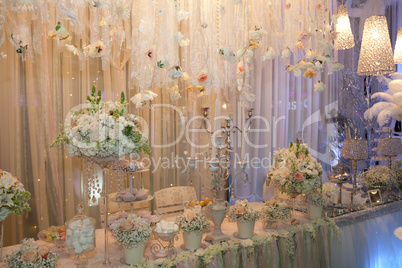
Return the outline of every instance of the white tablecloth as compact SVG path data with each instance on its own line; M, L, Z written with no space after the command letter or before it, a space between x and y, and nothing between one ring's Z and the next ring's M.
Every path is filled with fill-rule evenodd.
M96 229L96 249L93 251L87 254L88 258L88 267L98 267L103 260L104 256L104 229ZM120 260L124 255L123 250L116 244L114 238L109 231L109 244L110 258L114 267L122 265ZM74 256L67 254L63 252L59 252L60 256L59 258L58 267L74 267ZM237 231L237 226L235 222L231 222L226 218L222 225L222 231L231 238L235 238L233 234ZM255 231L256 235L264 233L263 226L264 222L261 220L256 222ZM153 240L149 240L145 252L145 256L153 261L153 257L150 251L150 247L155 241ZM11 254L11 252L18 249L20 245L14 245L3 249L3 257L7 254ZM183 243L183 238L180 232L178 241L175 241L175 246L179 254L182 251L181 246ZM301 223L306 223L308 220L303 213L299 213L298 218ZM263 204L263 203L250 203L253 208L260 210ZM280 229L284 229L289 227L289 225L281 223L278 227ZM213 226L212 228L204 232L203 240L207 234L213 230ZM209 245L209 242L202 241L205 246ZM169 220L174 220L174 218L170 218Z

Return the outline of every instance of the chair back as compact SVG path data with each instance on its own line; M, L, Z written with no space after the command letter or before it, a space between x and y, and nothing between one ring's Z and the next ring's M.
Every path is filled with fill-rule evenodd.
M196 192L194 187L182 186L178 186L176 187L171 187L163 189L156 191L154 196L155 198L155 214L167 214L167 216L175 216L183 213L184 209L183 203L187 202L196 201L197 199Z

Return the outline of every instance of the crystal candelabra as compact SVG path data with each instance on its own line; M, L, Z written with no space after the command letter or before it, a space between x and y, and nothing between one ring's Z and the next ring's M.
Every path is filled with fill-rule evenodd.
M226 126L222 128L226 134L226 139L224 143L223 140L224 136L215 135L206 128L206 123L204 124L206 131L214 137L216 148L210 156L207 162L209 171L205 178L197 169L197 158L193 157L188 158L190 170L189 171L189 180L192 185L192 179L195 173L200 179L203 187L212 191L214 198L214 204L210 204L205 208L208 215L214 223L214 231L206 237L206 240L215 243L225 241L230 238L221 231L221 225L229 209L230 205L228 201L224 201L222 197L224 193L230 189L233 191L234 183L237 178L241 178L245 184L248 182L248 175L245 170L249 162L243 160L236 163L240 165L241 170L235 174L232 180L230 180L230 153L232 152L230 134L236 132L236 130L242 132L241 128L232 125L232 120L230 119L226 121ZM252 113L252 108L248 112L248 128L243 130L243 131L247 131L250 129ZM206 122L208 115L208 108L204 108L203 114ZM211 185L209 186L204 182L210 181Z
M342 157L348 160L352 160L353 162L353 191L351 195L351 205L353 205L353 201L354 195L358 194L357 193L357 184L356 180L357 166L357 161L360 160L367 159L368 157L368 149L367 140L358 139L357 136L357 129L355 129L355 135L354 139L348 139L344 141L343 146L341 152L341 157Z

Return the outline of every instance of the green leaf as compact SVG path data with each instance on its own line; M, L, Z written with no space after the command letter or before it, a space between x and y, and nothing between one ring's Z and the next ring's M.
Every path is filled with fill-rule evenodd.
M57 31L61 28L61 24L57 24L55 28L56 32Z

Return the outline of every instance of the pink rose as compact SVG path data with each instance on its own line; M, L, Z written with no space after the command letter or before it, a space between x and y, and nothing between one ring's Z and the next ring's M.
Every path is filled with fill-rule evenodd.
M290 3L286 3L285 6L286 9L290 9L291 5Z
M134 224L132 222L128 221L124 221L122 224L121 222L120 229L122 232L128 232L133 230Z
M48 254L49 252L49 248L47 246L43 245L44 246L40 246L38 251L38 255L40 256L44 256Z
M37 261L38 257L38 251L33 249L32 249L25 251L21 256L21 260L24 262L28 262L33 263Z
M246 214L246 208L244 207L241 207L237 208L235 212L237 216L242 216Z
M303 181L304 179L303 175L299 172L298 172L294 175L297 181Z
M191 210L187 210L185 213L185 217L186 221L190 222L194 220L197 216L195 212Z

